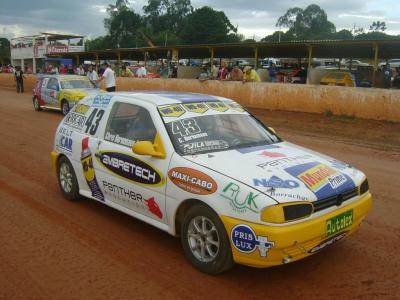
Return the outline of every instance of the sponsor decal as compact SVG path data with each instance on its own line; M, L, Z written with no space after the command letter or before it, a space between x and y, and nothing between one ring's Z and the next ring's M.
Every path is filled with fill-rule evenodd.
M125 146L132 147L135 142L136 141L131 140L127 138L122 137L117 134L113 134L109 132L107 132L104 139L108 141L112 142Z
M211 177L204 173L194 169L183 167L177 167L169 170L168 175L170 179L175 185L184 190L190 193L201 195L208 195L214 193L217 189L217 183Z
M151 213L161 219L162 219L163 215L161 210L155 200L154 197L148 198L150 199L145 200L145 203L148 208L150 212Z
M197 113L203 114L205 112L209 109L204 103L186 103L188 104L183 104L187 111Z
M243 253L252 253L258 248L261 257L267 257L268 250L275 246L275 242L269 241L267 237L261 236L257 236L253 230L247 225L243 224L239 224L232 228L231 237L232 243L237 250Z
M57 134L57 139L56 146L58 150L67 154L71 154L72 152L73 140L72 138L73 130L64 127L60 127Z
M97 107L106 108L109 104L113 96L108 94L103 94L99 95L96 95L93 100L92 106L95 107Z
M335 170L330 167L325 165L318 162L311 162L286 168L285 171L302 181L305 185L308 188L317 196L317 200L324 199L324 198L339 194L349 190L355 188L355 184L349 176L345 174Z
M338 160L331 160L330 162L332 167L333 167L340 170L344 170L348 168L350 168L352 167L348 164Z
M239 105L240 104L234 103L227 103L227 104L229 107L230 108L233 110L240 112L245 112L244 108Z
M326 221L326 236L328 237L333 235L352 225L353 223L353 210L350 210L345 212Z
M86 117L85 116L74 112L69 112L65 117L63 121L63 123L79 131L81 131L84 126L86 121Z
M109 196L115 200L120 204L128 208L135 209L142 209L145 207L142 195L130 189L111 183L107 181L103 180L102 182L104 193Z
M281 153L275 152L264 151L259 154L260 156L269 157L275 158L276 157L286 157L286 155Z
M265 169L271 167L286 167L294 163L299 163L309 159L312 158L312 155L306 154L304 155L298 155L298 156L282 158L270 161L260 164L256 165L259 167L263 169Z
M341 233L326 240L325 240L319 244L308 251L310 253L315 253L331 245L332 245L346 236L347 232L343 232Z
M46 48L46 54L61 53L67 53L69 49L67 45L47 45Z
M183 115L186 111L185 110L180 104L175 104L177 105L168 105L160 107L158 107L158 109L160 113L163 117L179 117Z
M102 192L97 181L94 168L93 163L92 153L89 147L89 137L85 137L82 141L81 164L82 164L83 172L84 176L89 187L91 191L92 196L97 199L103 201L105 200Z
M223 112L227 111L229 108L225 103L221 102L207 102L207 106L211 109L216 111Z
M76 104L74 110L74 112L84 115L85 115L90 108L90 106L82 104Z
M275 188L271 188L269 191L271 196L274 197L279 198L292 199L295 201L297 200L302 201L306 201L310 199L308 197L297 194L287 193L279 193L275 192Z
M261 150L269 149L273 149L280 148L279 146L272 144L270 145L263 145L259 146L249 147L238 149L236 150L239 152L243 154L251 153L253 152L257 152Z
M232 182L225 186L220 195L230 201L230 205L235 212L240 213L244 213L248 210L257 213L259 212L259 209L255 201L255 200L258 195L254 195L252 191L247 194L245 194L240 191L240 186Z
M221 150L229 148L229 144L225 141L221 140L212 140L208 141L205 141L195 142L184 144L180 146L184 154L191 154L203 151L206 151Z
M150 165L136 157L123 153L111 151L101 151L96 154L96 158L101 165L113 173L129 181L139 184L144 185L159 186L164 184L164 179L161 173L156 169Z
M253 181L254 186L258 186L276 188L287 188L291 189L299 187L300 185L297 181L291 180L284 180L276 176L272 176L269 180L265 178L261 179L254 178Z

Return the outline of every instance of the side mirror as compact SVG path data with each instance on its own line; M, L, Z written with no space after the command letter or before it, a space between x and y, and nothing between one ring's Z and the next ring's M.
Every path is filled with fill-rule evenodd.
M137 141L132 147L132 152L141 155L146 155L159 158L165 158L165 153L159 152L156 151L155 148L154 144L149 141Z
M276 134L276 130L275 132L274 128L270 127L267 128L271 131L275 134Z

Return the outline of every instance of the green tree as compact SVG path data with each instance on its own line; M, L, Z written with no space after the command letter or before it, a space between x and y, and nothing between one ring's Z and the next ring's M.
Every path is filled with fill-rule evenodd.
M231 23L223 11L217 11L207 6L205 6L195 10L184 19L184 26L180 35L182 42L186 44L220 43L229 42L233 42L232 40L235 36L229 34L237 34L237 29Z
M298 40L309 39L326 39L331 38L336 31L335 25L327 19L327 13L316 4L312 4L303 9L297 7L289 9L285 14L278 19L276 26L282 28L288 28L289 37L291 34L294 39Z
M8 39L4 38L0 38L0 57L5 57L9 58L10 56L10 41Z
M344 29L333 34L333 38L339 40L352 40L354 38L352 32L348 30Z
M387 29L386 24L385 22L375 21L374 21L370 27L369 30L371 31L380 32L378 31L383 32Z

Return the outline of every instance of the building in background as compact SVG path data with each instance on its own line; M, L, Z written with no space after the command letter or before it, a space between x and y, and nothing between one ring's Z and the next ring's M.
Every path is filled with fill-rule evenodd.
M22 70L31 69L34 74L38 68L44 66L47 59L47 55L52 54L57 54L79 52L85 51L85 40L84 36L67 34L41 33L37 35L21 37L12 39L10 44L11 52L11 64L15 66L21 66Z

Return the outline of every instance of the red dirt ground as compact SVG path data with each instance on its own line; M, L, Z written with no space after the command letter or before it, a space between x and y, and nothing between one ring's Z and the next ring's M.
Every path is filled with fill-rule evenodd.
M358 299L398 299L400 292L400 161L400 124L307 114L252 110L260 119L273 128L286 140L326 153L349 163L366 172L374 198L373 208L358 232L348 239L318 254L298 262L279 267L264 269L237 266L229 272L216 276L208 276L193 269L185 259L178 239L122 213L87 199L76 203L65 201L58 188L55 175L51 169L49 154L52 149L55 130L62 117L59 113L51 111L34 112L30 94L17 94L12 90L3 89L0 95L0 299L241 299Z

